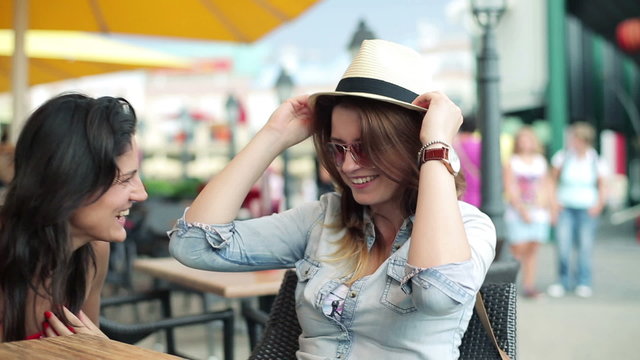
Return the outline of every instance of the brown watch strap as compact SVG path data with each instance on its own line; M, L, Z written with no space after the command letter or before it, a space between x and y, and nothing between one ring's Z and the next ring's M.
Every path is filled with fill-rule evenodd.
M427 149L422 153L421 164L425 163L426 161L433 160L447 160L448 162L449 149L445 147L441 147L437 148L433 148Z
M453 168L449 160L449 155L450 149L447 147L441 147L435 148L425 149L421 154L419 166L430 160L437 160L443 163L451 175L457 175L457 172Z

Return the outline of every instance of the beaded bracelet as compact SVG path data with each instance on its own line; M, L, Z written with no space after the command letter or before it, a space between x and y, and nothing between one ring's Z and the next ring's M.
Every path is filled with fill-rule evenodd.
M447 143L443 141L437 140L433 140L428 142L422 146L421 150L425 149L435 144L441 144L448 148L452 147Z

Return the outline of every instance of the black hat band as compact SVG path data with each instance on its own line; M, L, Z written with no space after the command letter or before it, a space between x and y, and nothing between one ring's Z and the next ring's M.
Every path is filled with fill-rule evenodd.
M336 92L354 92L375 94L411 104L419 95L407 89L392 83L377 79L360 77L350 77L341 79L336 88Z

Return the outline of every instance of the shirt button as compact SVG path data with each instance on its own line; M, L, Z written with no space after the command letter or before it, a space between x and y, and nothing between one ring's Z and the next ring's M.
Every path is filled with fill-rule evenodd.
M357 297L356 296L356 292L354 291L350 293L350 297L353 298Z
M339 354L337 356L337 358L341 359L339 358L343 357Z

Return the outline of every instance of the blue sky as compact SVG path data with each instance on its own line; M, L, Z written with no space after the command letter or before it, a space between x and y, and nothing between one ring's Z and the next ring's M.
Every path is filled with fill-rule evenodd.
M307 49L316 48L333 53L344 50L360 19L364 19L379 38L395 41L401 41L418 36L416 24L421 21L430 23L444 31L460 31L459 27L447 21L444 8L453 1L443 0L321 0L297 18L275 29L256 42L245 46L251 47L267 45L274 46L288 44ZM143 43L164 49L177 55L206 57L226 53L230 47L238 47L238 44L219 42L191 41L169 41L165 39L153 40L146 38L126 37L129 41Z
M323 0L295 20L277 29L263 38L259 43L267 43L275 47L289 44L301 49L305 49L310 53L316 52L318 57L327 56L333 56L337 53L346 51L347 45L356 29L360 19L364 19L377 37L391 41L402 42L418 38L418 22L428 22L444 31L453 27L445 20L445 7L449 1L437 0Z
M417 48L421 39L431 36L445 36L464 32L460 24L454 24L446 12L451 3L464 1L434 0L321 0L297 18L277 28L253 44L240 44L220 42L154 40L140 37L118 37L137 44L148 46L177 55L200 58L230 57L234 59L234 68L237 73L253 77L257 83L271 83L277 72L277 67L283 64L294 73L302 66L309 66L344 69L349 59L347 45L356 29L360 18L364 20L377 37Z

